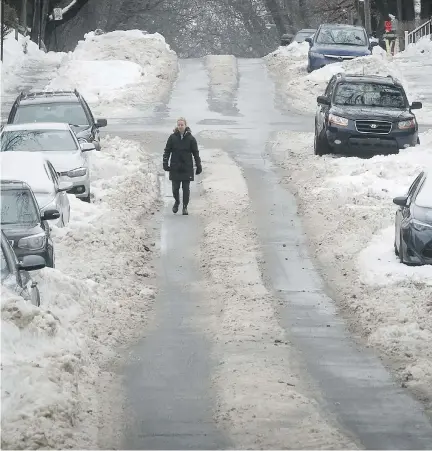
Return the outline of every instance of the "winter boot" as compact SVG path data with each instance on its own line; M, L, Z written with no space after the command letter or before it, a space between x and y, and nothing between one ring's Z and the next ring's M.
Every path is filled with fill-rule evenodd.
M187 206L183 206L182 214L184 215L188 215L188 213Z
M173 206L172 209L173 213L177 213L179 208L179 202L176 201Z

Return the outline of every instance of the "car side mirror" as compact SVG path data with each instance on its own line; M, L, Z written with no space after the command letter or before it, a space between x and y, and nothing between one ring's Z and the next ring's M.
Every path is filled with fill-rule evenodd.
M49 209L51 210L47 210L42 213L41 218L43 220L55 220L60 218L60 214L58 210L54 209Z
M80 145L81 150L84 152L89 151L96 150L96 149L93 143L83 142L81 142Z
M107 120L105 119L97 119L96 123L96 127L100 128L108 126L107 125Z
M406 207L407 206L407 202L408 198L407 196L402 196L400 197L396 197L393 199L393 203L397 205L402 207Z
M410 107L410 109L422 109L422 102L419 102L415 101L414 103L413 101Z
M305 42L308 42L310 47L312 47L313 43L313 39L311 37L307 37L305 40Z
M27 255L22 258L24 259L18 263L17 267L19 270L28 271L33 271L42 269L46 266L46 262L44 258L40 256L36 255Z
M330 105L331 103L329 98L325 96L318 96L317 99L317 103L323 105Z
M376 41L372 41L369 46L371 49L379 45L380 44Z
M59 183L59 186L58 191L61 192L68 191L72 189L73 189L73 184L69 182L63 181Z

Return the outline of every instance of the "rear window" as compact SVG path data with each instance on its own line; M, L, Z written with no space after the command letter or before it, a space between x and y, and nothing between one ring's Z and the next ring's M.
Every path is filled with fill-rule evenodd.
M403 92L400 88L380 83L360 82L341 82L336 89L333 103L339 105L366 106L392 108L402 109L406 108L406 101Z
M21 189L1 190L1 224L33 224L39 221L38 209L36 205L33 197L28 189L23 190Z
M78 149L77 145L70 131L68 130L21 130L17 131L4 131L1 136L1 152L10 151L74 151Z
M429 175L426 179L421 189L416 198L415 203L417 206L425 208L432 208L432 175Z
M25 123L44 122L67 123L75 125L90 125L84 110L79 102L69 103L45 103L37 104L19 105L12 123Z

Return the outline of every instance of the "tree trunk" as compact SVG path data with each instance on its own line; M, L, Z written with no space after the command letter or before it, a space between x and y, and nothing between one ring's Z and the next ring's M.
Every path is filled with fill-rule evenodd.
M36 0L34 1L33 12L33 17L30 38L33 42L38 43L38 39L40 24L39 25L40 9L40 0Z
M50 0L41 0L42 2L41 26L41 41L45 43L46 28L48 19L49 7Z
M277 2L277 0L265 0L265 4L272 17L277 29L280 36L281 36L287 32L286 28L284 20L283 20L280 8Z

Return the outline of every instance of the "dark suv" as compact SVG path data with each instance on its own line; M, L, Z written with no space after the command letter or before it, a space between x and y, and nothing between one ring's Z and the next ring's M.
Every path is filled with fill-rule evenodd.
M61 216L57 210L48 210L41 214L37 201L29 185L21 181L13 180L1 180L1 228L7 237L16 255L20 259L28 255L37 255L44 258L46 266L55 267L54 247L48 220L58 219Z
M414 102L410 105L403 87L399 82L392 77L337 74L333 76L329 82L324 95L317 98L318 103L315 122L314 154L321 155L331 153L354 154L387 154L398 153L400 149L411 147L419 143L417 119L411 110L423 108L421 102Z
M62 91L64 90L31 92L27 93L22 92L15 101L10 111L7 123L12 124L32 123L41 122L56 122L67 123L71 125L79 140L83 140L94 144L96 150L100 150L100 137L99 128L107 126L107 119L101 119L95 120L89 106L81 94L76 89L73 91Z

